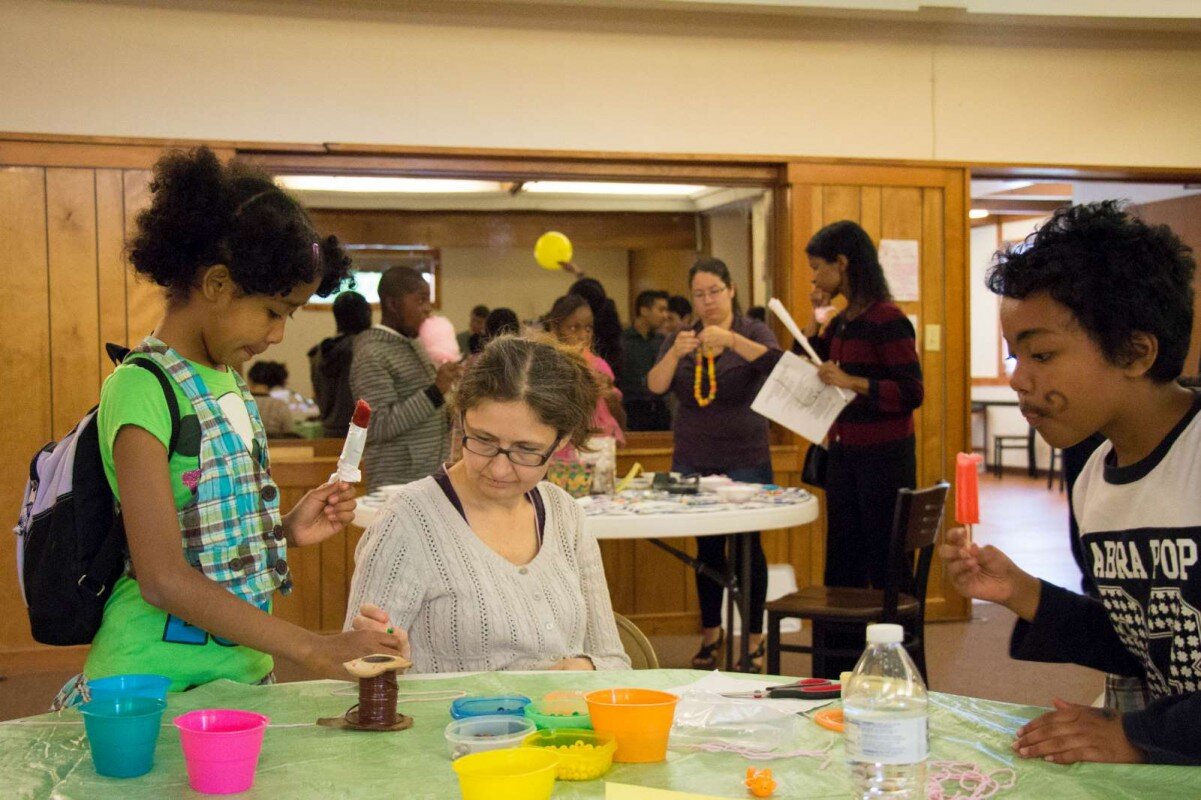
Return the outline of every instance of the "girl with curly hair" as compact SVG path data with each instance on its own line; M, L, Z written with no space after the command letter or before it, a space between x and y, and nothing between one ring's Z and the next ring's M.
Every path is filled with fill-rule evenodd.
M285 656L326 677L346 677L342 662L377 652L402 651L405 642L395 636L370 631L321 636L271 615L272 594L292 589L286 547L315 544L339 532L354 515L354 489L343 482L309 491L289 513L281 514L279 489L271 479L263 423L247 385L232 367L282 341L286 320L314 294L330 295L348 275L349 262L335 238L319 239L303 209L265 174L241 164L223 165L208 148L168 154L155 167L150 208L141 213L129 253L135 270L164 288L168 302L162 319L103 385L98 415L101 455L107 479L120 505L127 541L127 570L114 586L82 674L64 687L56 706L88 698L86 680L122 673L154 673L169 677L174 692L223 678L253 684L272 680L273 656Z

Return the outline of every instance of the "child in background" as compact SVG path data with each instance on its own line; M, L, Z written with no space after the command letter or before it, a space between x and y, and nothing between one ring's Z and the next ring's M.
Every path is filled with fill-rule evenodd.
M346 277L349 262L334 237L320 241L303 209L266 175L239 164L224 167L209 149L167 155L155 166L152 205L140 215L130 257L136 271L166 289L167 303L164 318L128 358L151 359L172 379L180 416L171 453L172 423L164 392L154 374L129 364L118 368L102 388L98 422L103 468L123 513L129 557L126 573L116 584L81 675L69 682L56 700L56 707L87 698L86 679L124 673L155 673L170 677L173 692L223 678L245 683L271 682L274 656L284 656L327 678L347 678L342 662L378 652L399 653L406 647L403 638L369 630L321 636L271 615L272 594L292 588L285 546L315 544L339 532L354 517L354 489L346 483L324 485L307 493L288 514L280 516L278 488L270 478L265 432L247 386L232 368L282 340L286 320L314 294L328 295Z
M1196 468L1201 451L1201 397L1177 384L1189 346L1192 317L1194 264L1188 249L1166 226L1151 227L1129 216L1113 201L1061 210L1022 246L1003 253L988 275L988 287L1001 296L1002 330L1016 366L1010 381L1025 416L1053 448L1065 448L1099 432L1107 439L1090 457L1071 493L1087 569L1096 586L1099 600L1034 579L994 547L969 543L961 529L951 531L940 551L954 586L964 595L1003 604L1020 616L1009 646L1013 658L1053 662L1066 661L1145 681L1151 700L1146 706L1097 709L1056 700L1054 709L1020 728L1013 748L1022 756L1064 764L1082 761L1201 764L1201 562L1201 472Z
M287 379L287 369L283 363L271 361L257 361L247 370L247 383L254 399L267 436L271 438L296 436L292 411L287 402L271 394L273 389L285 386Z
M594 330L594 317L587 299L580 295L569 294L557 299L545 319L547 331L563 344L581 350L596 376L602 392L593 417L593 426L600 435L614 437L620 445L625 441L623 430L627 418L621 402L622 395L615 385L615 376L611 365L593 350Z

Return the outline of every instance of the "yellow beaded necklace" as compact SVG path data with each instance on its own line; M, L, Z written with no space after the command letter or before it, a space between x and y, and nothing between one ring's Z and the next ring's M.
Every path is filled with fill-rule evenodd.
M715 399L717 391L717 385L715 371L715 358L711 350L707 347L702 347L696 358L694 378L694 397L699 407L706 407ZM707 370L708 376L709 390L707 395L702 396L702 367L701 358L702 352L708 364Z

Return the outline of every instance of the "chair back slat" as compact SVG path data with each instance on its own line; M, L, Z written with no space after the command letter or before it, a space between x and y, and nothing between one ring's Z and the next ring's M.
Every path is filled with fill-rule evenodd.
M940 531L949 484L944 481L919 490L903 488L898 491L889 546L889 577L884 588L883 609L885 622L896 622L899 594L906 592L913 594L922 606L918 618L924 620L925 593L934 544Z

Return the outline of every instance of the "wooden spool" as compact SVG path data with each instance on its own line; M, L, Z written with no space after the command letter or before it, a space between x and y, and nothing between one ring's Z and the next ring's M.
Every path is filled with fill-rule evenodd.
M322 718L317 721L319 725L341 729L382 732L406 730L414 725L412 718L399 713L396 708L397 692L397 675L411 667L411 662L400 656L376 654L344 663L347 672L359 679L359 702L340 717Z

